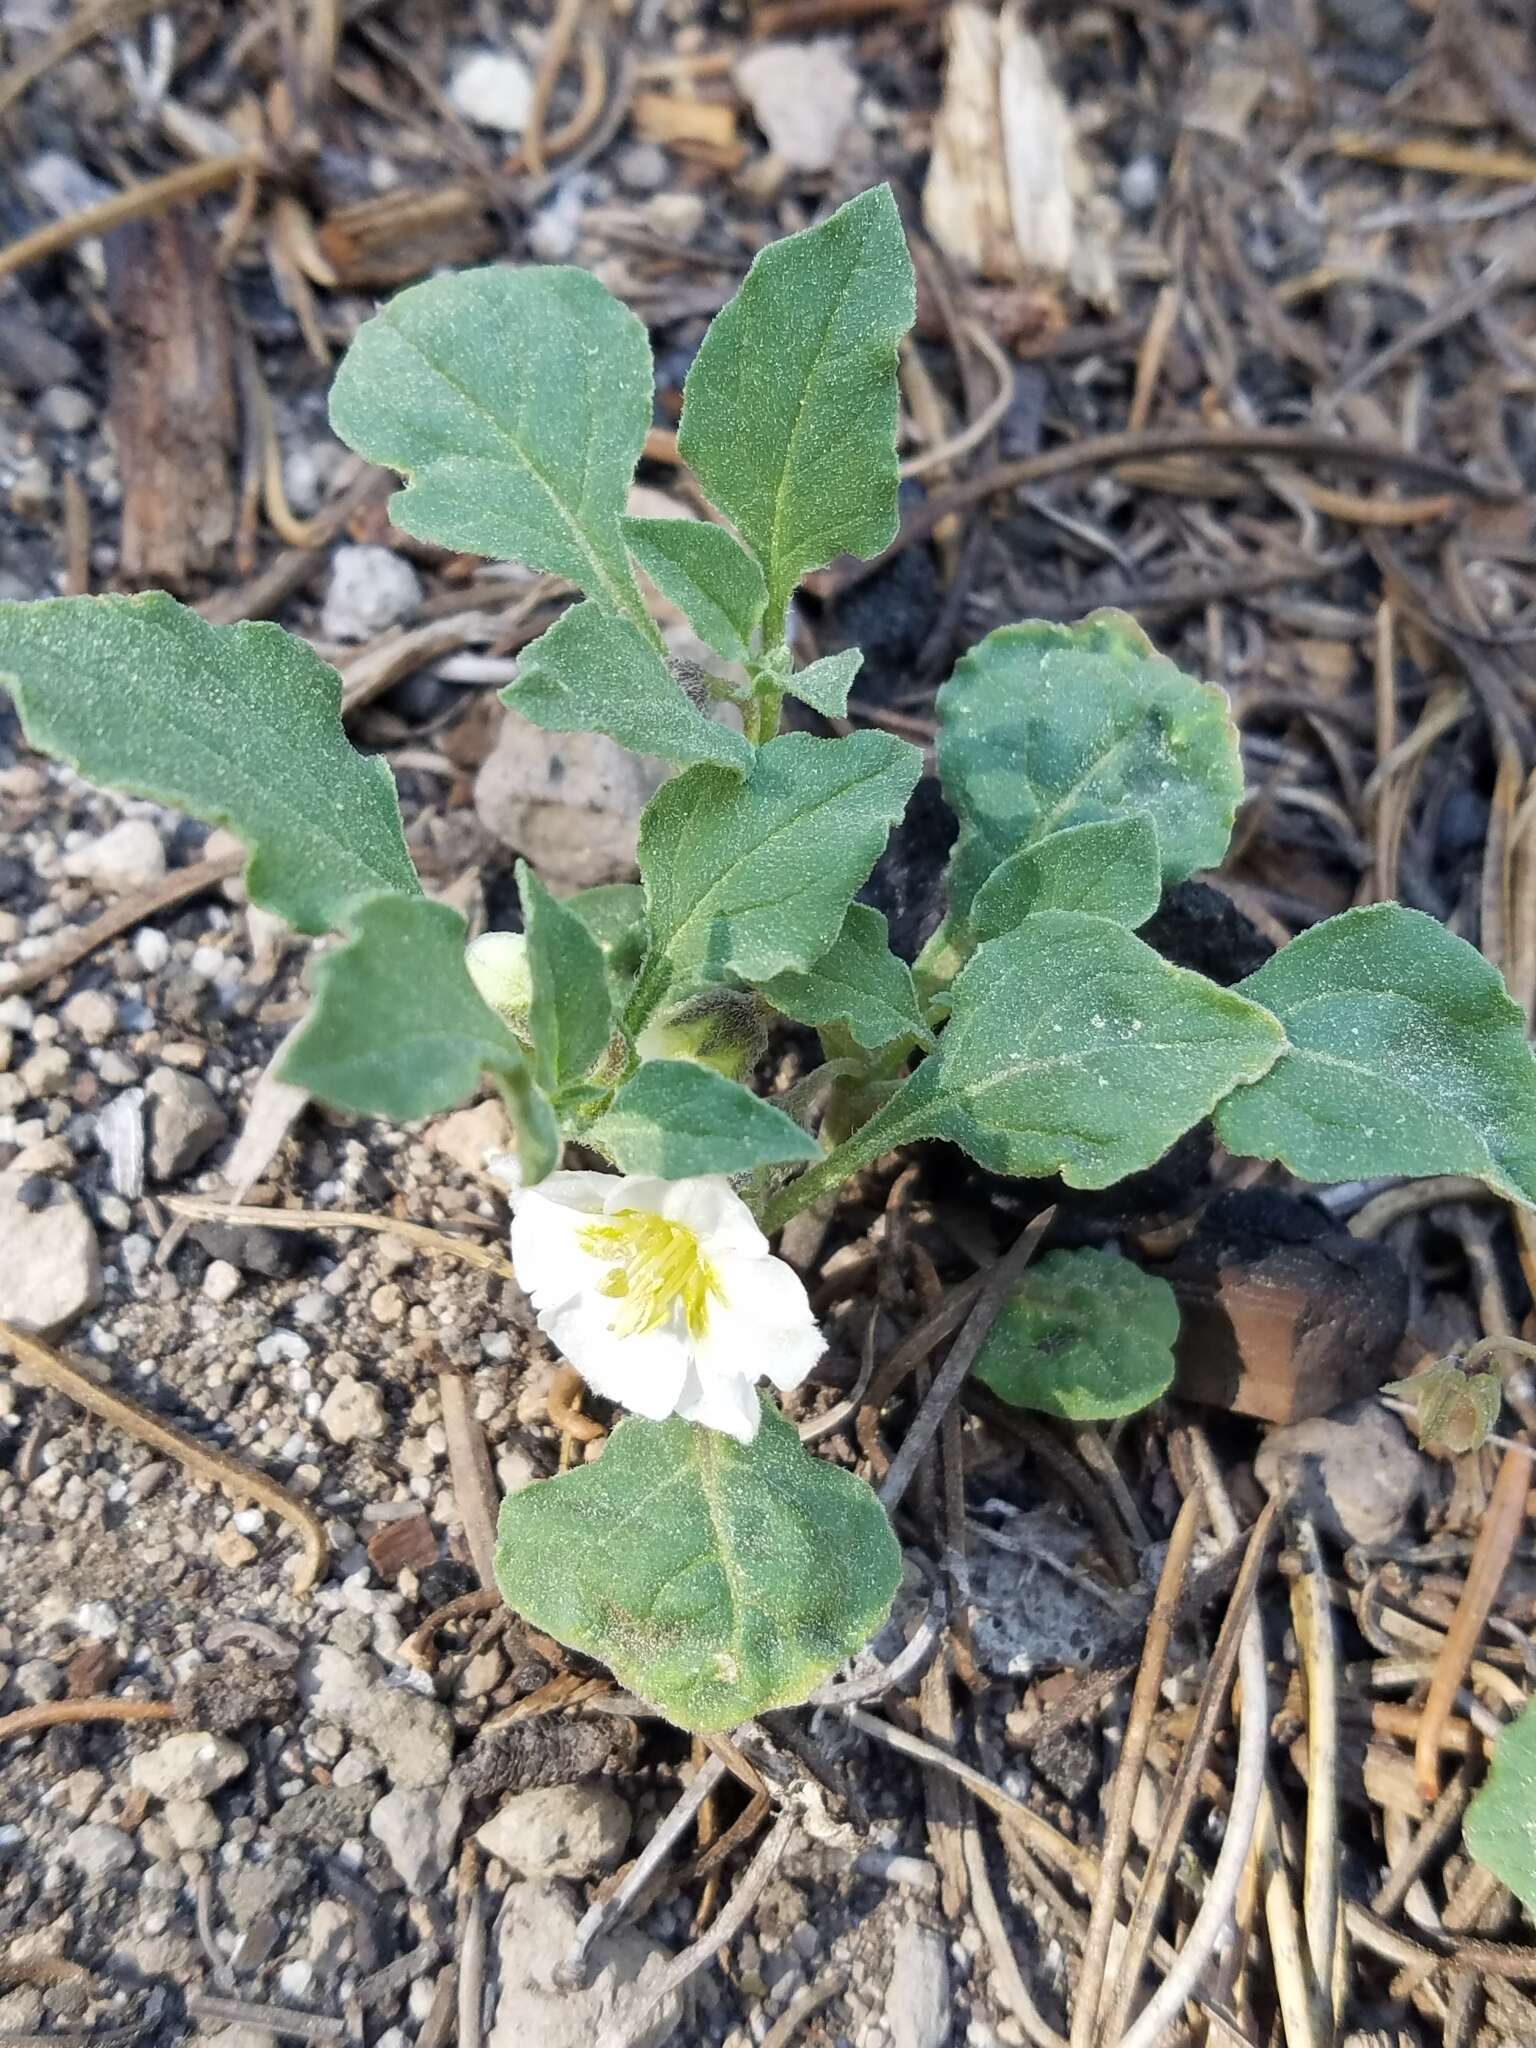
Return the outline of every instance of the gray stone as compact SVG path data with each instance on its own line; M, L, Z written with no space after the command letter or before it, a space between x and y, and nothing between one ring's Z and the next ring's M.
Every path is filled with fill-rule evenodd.
M590 1977L585 1986L571 1991L557 1983L554 1976L574 1937L581 1916L576 1899L567 1885L515 1882L506 1891L495 1932L499 1963L499 1997L486 2048L593 2048L611 2036L634 2048L659 2048L676 2033L686 2013L683 1996L675 1992L652 2004L657 1981L670 1959L649 1938L630 1926L619 1927L594 1944L589 1955Z
M106 833L64 854L63 871L72 878L83 880L109 893L131 895L152 887L166 876L165 848L155 825L147 818L128 818L109 829Z
M548 733L510 709L505 711L495 747L478 772L474 802L482 824L496 839L520 852L551 887L565 891L628 878L633 875L639 815L666 775L663 765L632 754L598 732Z
M30 1704L41 1704L58 1698L65 1692L66 1680L58 1665L50 1659L39 1658L23 1662L14 1673L14 1685L24 1700Z
M406 1687L386 1685L375 1659L324 1646L314 1656L315 1710L320 1718L333 1720L377 1753L393 1786L411 1790L444 1783L448 1777L453 1755L454 1725L447 1707Z
M369 1821L370 1832L379 1841L408 1890L418 1895L433 1891L442 1881L452 1864L463 1819L466 1798L456 1786L416 1791L397 1789L385 1795L373 1808Z
M45 1336L63 1328L102 1299L102 1278L95 1226L76 1194L67 1185L12 1172L0 1175L0 1308L0 1317L22 1331Z
M377 1386L346 1374L332 1388L321 1409L320 1420L325 1432L336 1444L345 1446L359 1439L371 1440L383 1436L388 1424L387 1410Z
M135 1757L130 1768L130 1782L137 1788L160 1800L186 1800L206 1798L242 1774L248 1767L248 1755L241 1745L224 1735L197 1730L173 1735Z
M62 432L76 434L83 433L95 418L95 408L90 399L78 390L67 385L56 385L43 392L38 407L47 422Z
M144 1110L144 1089L128 1086L98 1113L95 1122L96 1143L108 1159L111 1182L115 1193L129 1201L137 1200L143 1193L145 1154Z
M264 2029L240 2024L234 2024L194 2038L193 2048L279 2048L278 2037Z
M952 2014L948 1944L942 1933L926 1925L910 1924L896 1936L894 1962L886 1994L885 2016L894 2048L944 2048L950 2039Z
M414 611L423 596L420 580L408 561L388 548L370 544L340 546L334 553L320 624L323 637L339 641L365 641Z
M100 1882L125 1870L134 1862L136 1851L133 1839L121 1829L102 1823L90 1822L75 1828L65 1839L62 1850L63 1860L77 1870L85 1882Z
M153 1174L160 1180L170 1180L192 1169L228 1130L228 1119L206 1083L196 1076L170 1068L158 1068L149 1076L144 1089L150 1101L150 1163Z
M62 1007L63 1021L89 1045L100 1045L110 1038L117 1026L118 1007L113 997L101 990L85 989L73 994Z
M615 1867L622 1855L632 1826L629 1808L616 1791L599 1781L530 1789L514 1795L476 1832L479 1845L518 1875L531 1878L584 1878Z
M481 50L470 54L457 63L447 89L451 100L459 112L476 125L507 136L520 136L526 123L532 96L532 78L527 66L514 52Z
M336 1849L362 1832L376 1795L365 1785L355 1782L308 1786L281 1804L268 1824L268 1831L275 1839L299 1841L309 1846Z
M338 1973L351 1958L354 1946L352 1934L353 1918L352 1911L338 1900L324 1899L317 1904L310 1915L306 1945L309 1961L319 1976L330 1977Z
M212 1806L203 1797L172 1798L164 1804L162 1820L178 1851L210 1851L218 1847L222 1839L222 1826Z
M656 144L642 142L629 145L619 151L615 161L615 171L620 184L630 191L644 194L661 190L671 175L671 166L665 151Z
M762 41L749 49L734 65L734 78L774 153L794 172L823 172L836 162L857 109L861 83L841 41L824 39L808 44L787 40Z
M1325 1529L1343 1544L1386 1544L1397 1540L1417 1506L1423 1481L1422 1458L1398 1419L1375 1402L1351 1404L1333 1414L1271 1430L1255 1459L1255 1475L1268 1492L1291 1492Z

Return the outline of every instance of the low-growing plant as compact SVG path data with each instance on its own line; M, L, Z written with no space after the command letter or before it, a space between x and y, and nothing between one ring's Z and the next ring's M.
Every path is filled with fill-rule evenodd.
M950 1140L991 1172L1098 1190L1147 1167L1207 1117L1228 1149L1324 1182L1393 1174L1474 1174L1507 1198L1536 1204L1536 1062L1495 969L1433 919L1390 903L1349 911L1307 931L1234 989L1167 962L1137 935L1167 886L1222 861L1242 791L1237 735L1222 691L1177 669L1125 615L1002 627L965 655L939 694L938 771L960 823L942 925L913 968L893 953L881 913L856 900L919 778L919 750L884 731L779 732L786 698L840 719L861 660L854 650L795 668L786 623L799 579L845 553L873 557L898 534L897 345L914 317L913 276L893 201L881 187L759 255L689 370L677 447L721 521L629 518L625 499L653 414L646 330L590 275L572 268L487 268L410 287L362 327L335 380L331 418L344 441L407 479L390 508L400 529L443 547L514 559L573 583L582 597L524 654L505 701L544 728L597 731L676 767L640 821L639 882L557 898L520 865L523 931L467 939L459 912L422 894L386 764L348 745L336 672L274 624L212 626L160 593L0 605L0 660L31 742L101 783L180 806L244 839L250 899L306 933L341 935L314 968L314 1006L283 1061L283 1077L346 1112L413 1120L457 1106L490 1075L517 1134L512 1256L546 1333L598 1392L628 1409L597 1463L523 1490L504 1505L498 1567L505 1598L534 1624L594 1656L683 1727L712 1730L806 1695L881 1624L896 1590L900 1554L881 1506L860 1479L813 1455L759 1384L799 1385L822 1349L801 1280L768 1249L770 1234L885 1154L921 1139ZM984 1344L977 1372L1000 1397L1077 1419L1129 1412L1167 1387L1177 1318L1165 1284L1104 1252L1054 1252L1027 1273ZM818 1032L825 1063L777 1103L747 1080L775 1017ZM719 658L709 676L670 662L646 602L643 571ZM561 1170L565 1145L605 1162L603 1170Z

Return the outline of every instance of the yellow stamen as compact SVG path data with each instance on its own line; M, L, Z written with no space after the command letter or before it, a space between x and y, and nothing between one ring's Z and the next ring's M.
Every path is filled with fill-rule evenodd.
M697 1341L707 1332L710 1298L720 1293L714 1270L703 1256L697 1235L686 1226L648 1210L626 1209L587 1226L580 1235L585 1249L612 1267L598 1291L621 1304L612 1323L613 1334L620 1337L645 1333L665 1324L680 1305L688 1335Z

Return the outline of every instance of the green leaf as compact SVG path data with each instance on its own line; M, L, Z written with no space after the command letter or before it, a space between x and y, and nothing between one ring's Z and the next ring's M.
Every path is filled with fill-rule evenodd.
M653 376L648 336L641 322L584 269L490 267L437 277L400 293L359 330L331 386L330 420L340 438L370 460L403 473L408 487L390 501L390 518L407 532L445 547L518 561L565 578L654 639L620 531L627 491L652 416Z
M1464 1824L1465 1845L1473 1858L1513 1892L1529 1912L1536 1912L1536 1703L1528 1702L1519 1715L1498 1735L1487 1778L1468 1807Z
M787 602L801 576L846 552L869 558L890 544L898 532L896 430L898 418L897 343L915 317L915 292L911 262L890 188L881 185L858 196L819 225L762 249L739 290L710 326L687 377L677 446L713 503L729 516L767 573L769 638L777 638Z
M28 742L102 785L174 805L233 832L252 848L246 879L251 899L305 933L321 934L340 925L350 905L384 890L416 895L419 883L405 843L392 776L385 761L357 754L342 731L340 677L301 641L265 621L214 627L161 592L138 596L79 597L32 604L0 603L0 677L14 696Z
M1180 1313L1169 1283L1112 1252L1082 1248L1051 1251L1031 1265L1005 1303L984 1342L975 1367L976 1377L1009 1404L1074 1421L1107 1419L1136 1413L1158 1399L1172 1382Z
M733 970L747 980L762 981L786 969L808 969L832 944L851 894L864 882L915 785L920 766L919 751L887 734L867 731L829 741L795 733L771 740L759 749L744 781L710 765L692 768L656 792L642 816L638 846L654 949L641 978L639 1000L652 1007L674 980L692 984Z
M1134 930L1157 910L1162 888L1156 832L1149 816L1139 813L1125 818L1073 825L1052 833L1003 861L987 876L972 901L967 923L978 942L997 937L1019 925L1026 915L1045 910L1069 910L1105 917Z
M1145 812L1155 824L1165 882L1221 861L1243 789L1237 734L1223 692L1185 674L1159 654L1128 615L1104 609L1072 627L1036 622L995 630L965 656L939 694L939 765L945 793L963 825L949 877L951 907L963 913L990 872L1011 855L1064 827Z
M552 1093L582 1081L608 1049L614 1023L604 953L582 919L555 899L523 861L517 863L517 877L524 917L532 991L527 1024L534 1048L535 1076L542 1088Z
M620 883L595 886L578 892L565 899L565 908L581 919L601 949L612 984L628 983L638 970L646 950L647 936L644 891L638 883Z
M840 1025L864 1048L876 1051L899 1039L911 1038L924 1045L933 1043L917 998L910 968L890 951L886 919L878 910L856 903L850 905L834 944L808 970L784 972L760 984L761 992L781 1013L817 1028Z
M709 1174L738 1174L765 1165L807 1161L821 1156L815 1141L778 1108L712 1068L689 1061L662 1059L646 1061L619 1091L610 1108L587 1127L582 1140L606 1153L622 1173L654 1175L669 1180Z
M1424 913L1384 903L1345 912L1304 932L1240 985L1240 991L1273 1011L1285 1028L1291 1047L1266 1078L1225 1102L1217 1118L1218 1136L1235 1153L1281 1160L1302 1179L1327 1182L1391 1175L1469 1174L1528 1206L1536 1206L1536 1061L1525 1038L1524 1020L1495 969L1472 947Z
M862 664L862 650L851 648L822 658L784 677L782 687L825 717L844 717L847 711L849 693Z
M516 680L501 693L501 700L541 727L558 731L599 730L635 751L682 763L711 762L745 773L754 751L741 734L733 732L698 709L670 673L658 651L626 619L615 617L590 600L570 608L521 655Z
M703 641L728 661L745 661L766 604L767 592L761 567L724 528L702 520L625 518L622 528L629 548L650 580L683 613Z
M346 942L320 959L314 969L315 1004L282 1063L280 1078L347 1112L405 1122L453 1108L475 1091L482 1071L493 1072L517 1126L525 1179L538 1180L555 1163L559 1142L549 1105L531 1081L523 1053L509 1029L476 991L464 963L465 924L457 910L422 897L379 895L357 907L348 920Z
M855 1137L861 1154L868 1157L925 1135L957 1142L990 1171L1028 1177L1060 1173L1069 1186L1100 1189L1149 1166L1235 1086L1265 1074L1285 1044L1280 1027L1266 1010L1194 973L1171 966L1135 936L1110 920L1062 911L1033 914L1013 932L982 946L953 984L951 1018L933 1054Z
M723 1730L770 1708L799 1704L882 1625L901 1575L900 1551L883 1511L865 1483L804 1450L793 1427L765 1400L760 1428L752 1444L675 1419L661 1424L630 1416L615 1428L598 1463L524 1489L502 1503L496 1560L497 1584L507 1603L531 1625L608 1666L620 1682L685 1730Z

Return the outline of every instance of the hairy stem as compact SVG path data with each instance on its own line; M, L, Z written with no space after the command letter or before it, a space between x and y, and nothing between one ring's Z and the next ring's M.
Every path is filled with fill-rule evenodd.
M920 1133L912 1123L907 1105L898 1097L889 1102L822 1159L782 1189L767 1204L761 1219L763 1230L771 1235L796 1215L875 1160Z

